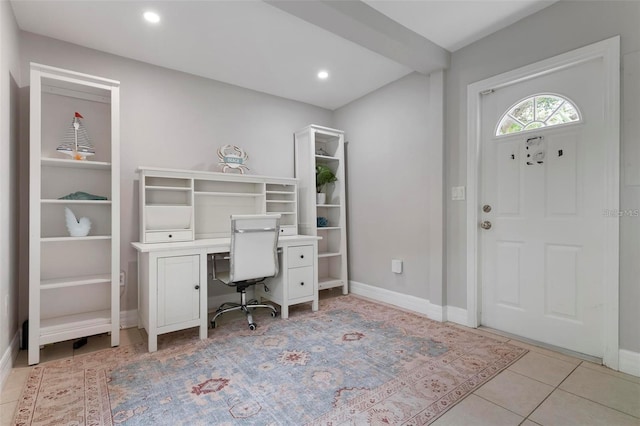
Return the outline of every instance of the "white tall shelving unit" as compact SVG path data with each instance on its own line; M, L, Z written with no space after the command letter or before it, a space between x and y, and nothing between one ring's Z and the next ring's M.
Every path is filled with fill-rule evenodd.
M119 82L89 75L32 63L30 71L30 192L29 281L29 350L28 361L30 365L39 363L40 345L110 332L112 347L119 344L120 171L119 164ZM75 112L80 112L84 117L83 122L97 153L86 160L73 160L56 151L72 121ZM87 216L92 223L89 235L84 237L70 237L66 228L64 208L69 207L78 218ZM59 198L78 191L103 196L108 200L68 200Z
M323 237L318 243L318 284L319 290L337 287L342 287L343 294L348 294L347 255L346 211L344 139L344 131L315 125L311 125L295 133L295 176L299 179L298 186L299 234ZM337 181L326 186L326 204L316 204L315 166L320 163L329 166L337 177ZM317 227L317 217L324 217L329 221L326 227Z

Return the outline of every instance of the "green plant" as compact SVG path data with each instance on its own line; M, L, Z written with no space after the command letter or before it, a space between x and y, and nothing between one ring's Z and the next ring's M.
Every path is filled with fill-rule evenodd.
M327 166L319 163L316 167L316 188L318 193L322 192L323 188L328 184L337 181L337 178L331 169Z

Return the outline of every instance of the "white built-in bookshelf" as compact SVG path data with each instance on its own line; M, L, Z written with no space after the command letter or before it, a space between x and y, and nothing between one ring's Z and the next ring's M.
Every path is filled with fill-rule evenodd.
M314 235L322 238L318 243L318 278L319 290L337 287L341 287L344 294L348 294L346 216L344 135L343 131L315 125L311 125L295 133L295 176L299 179L298 186L299 233L305 235ZM326 203L317 204L315 172L317 164L323 164L329 167L337 177L337 181L326 186ZM326 226L318 226L318 217L328 220Z
M30 140L29 287L29 365L39 363L41 345L110 332L112 347L119 344L120 171L119 164L119 82L66 70L32 63L30 72ZM78 161L56 151L71 124L76 111L84 116L83 123L95 148L95 155ZM77 218L86 217L91 221L90 233L85 236L70 236L65 222L65 208L71 209ZM106 197L106 200L66 199L60 198L79 191Z

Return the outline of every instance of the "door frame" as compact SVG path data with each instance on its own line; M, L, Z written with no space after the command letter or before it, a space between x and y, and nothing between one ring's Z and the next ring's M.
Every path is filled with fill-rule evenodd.
M467 85L467 183L466 223L467 261L466 269L467 285L467 326L475 328L480 325L481 285L479 258L479 195L480 191L481 95L499 88L522 82L595 59L603 59L605 92L604 138L608 142L605 161L605 199L603 204L613 209L619 208L620 156L620 37L616 36L572 51ZM604 305L604 338L603 363L613 369L618 370L619 358L619 217L610 217L605 222L605 245L602 300Z

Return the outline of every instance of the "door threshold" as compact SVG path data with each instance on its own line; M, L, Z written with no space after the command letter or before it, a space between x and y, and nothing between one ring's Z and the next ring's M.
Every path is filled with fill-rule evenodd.
M563 348L524 337L489 327L480 325L478 329L490 332L505 337L550 350L566 355L601 365L604 365L602 358L597 357Z

